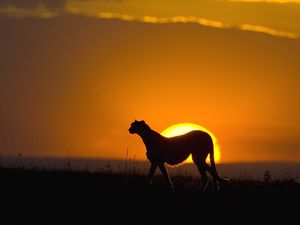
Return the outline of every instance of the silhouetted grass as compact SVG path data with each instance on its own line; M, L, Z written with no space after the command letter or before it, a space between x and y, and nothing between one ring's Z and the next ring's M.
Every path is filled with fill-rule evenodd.
M172 177L175 185L174 191L169 189L160 175L156 177L153 185L146 185L146 176L132 173L128 174L118 173L63 170L43 170L33 169L29 170L0 168L1 190L1 203L4 208L2 212L2 221L10 221L2 224L298 224L298 205L300 198L300 185L291 179L272 180L264 181L234 179L229 185L221 186L220 192L214 192L210 189L204 193L199 192L200 179L184 175Z

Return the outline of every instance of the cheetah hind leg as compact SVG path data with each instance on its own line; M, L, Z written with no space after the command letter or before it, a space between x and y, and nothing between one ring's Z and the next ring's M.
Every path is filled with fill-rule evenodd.
M208 178L207 176L205 167L200 165L197 165L197 167L202 179L201 190L203 192L205 191L208 185Z

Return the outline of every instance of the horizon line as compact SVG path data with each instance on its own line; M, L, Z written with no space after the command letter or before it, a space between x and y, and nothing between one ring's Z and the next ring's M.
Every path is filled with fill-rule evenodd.
M65 155L21 155L5 154L1 153L0 156L0 164L1 162L2 157L6 158L10 158L37 159L53 159L64 160L68 159L79 160L88 160L119 161L128 161L143 162L148 162L148 160L146 159L137 159L132 157L128 158L112 157L90 156L79 156L73 155L75 156ZM215 163L218 165L235 164L269 164L273 163L280 164L300 164L300 161L284 160L261 160L257 161L257 160L253 161L245 160L239 160L235 161L232 161ZM190 165L188 164L193 165L193 163L191 162L184 162L175 166Z

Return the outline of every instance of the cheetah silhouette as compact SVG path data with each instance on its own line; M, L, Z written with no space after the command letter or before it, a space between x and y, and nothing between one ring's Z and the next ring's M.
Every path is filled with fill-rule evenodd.
M219 190L219 183L228 183L229 179L224 179L219 176L216 169L214 158L214 147L212 139L210 135L204 131L196 130L177 136L168 138L161 135L157 132L153 130L146 124L144 120L140 121L135 120L129 129L129 134L138 134L142 139L146 148L146 155L151 164L148 179L149 184L151 184L157 167L159 168L169 184L173 189L173 184L166 168L164 164L176 165L181 163L188 158L191 153L193 161L197 167L201 176L202 180L201 190L203 191L207 188L208 182L208 178L206 172L207 170L209 172L213 180L214 189ZM206 159L210 154L210 165L206 164Z

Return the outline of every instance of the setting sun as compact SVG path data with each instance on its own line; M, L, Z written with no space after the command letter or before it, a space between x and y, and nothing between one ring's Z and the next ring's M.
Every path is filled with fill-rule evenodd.
M219 146L218 146L216 137L207 129L199 125L191 123L180 123L171 126L161 132L161 136L162 135L166 137L171 137L181 135L189 132L195 130L199 130L207 132L212 138L214 145L214 152L215 162L218 163L220 162L221 155ZM193 162L191 156L189 156L189 157L185 162L189 163Z

